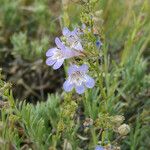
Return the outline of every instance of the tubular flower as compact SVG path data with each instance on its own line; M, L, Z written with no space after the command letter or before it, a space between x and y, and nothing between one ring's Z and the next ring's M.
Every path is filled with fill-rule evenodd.
M84 93L86 87L89 88L93 88L95 84L95 83L94 79L90 77L90 76L86 74L88 71L88 66L84 64L82 66L72 65L69 67L68 72L68 79L64 82L63 87L66 92L68 92L72 91L72 90L74 87L76 91L79 95L80 94Z
M64 37L66 38L66 42L69 46L71 48L79 51L83 51L83 49L80 38L79 37L80 34L77 28L72 31L71 31L66 27L64 27L62 32Z
M77 56L81 55L81 53L77 51L72 50L67 47L61 42L59 38L55 38L55 43L57 47L52 48L50 49L46 52L46 56L48 57L46 61L46 64L49 66L53 66L53 70L54 68L55 70L60 68L62 65L65 59L66 59Z

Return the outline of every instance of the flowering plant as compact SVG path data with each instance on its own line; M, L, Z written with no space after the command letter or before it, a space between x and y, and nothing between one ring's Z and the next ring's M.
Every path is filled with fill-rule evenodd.
M64 37L61 38L66 40L62 41L58 38L55 39L55 44L56 42L57 47L49 49L46 53L47 58L48 57L46 61L46 64L50 66L53 66L53 69L59 69L62 65L63 64L65 59L67 59L69 60L70 58L83 56L84 58L84 50L82 45L82 41L80 37L81 34L84 34L84 32L77 32L81 29L77 29L77 28L72 31L65 27L62 32ZM68 78L65 82L63 86L64 90L67 92L71 91L74 87L75 88L77 93L80 94L84 93L85 89L85 87L89 88L93 88L95 84L95 80L88 75L87 74L88 68L89 68L87 64L84 64L80 66L74 65L76 64L71 64L69 68L68 69ZM96 44L97 46L97 43Z
M93 8L89 8L88 3L86 8L89 12L85 11L81 16L81 20L82 26L80 27L75 27L71 32L66 26L62 30L62 36L55 38L56 47L49 49L46 53L47 58L46 60L46 64L56 70L60 68L64 63L64 68L67 69L66 74L67 77L65 82L63 84L63 88L66 92L70 92L70 95L67 93L64 98L64 107L62 115L65 121L69 116L72 121L75 114L76 109L74 109L78 107L78 100L71 101L73 98L74 92L71 92L74 88L76 93L82 95L84 107L85 111L92 109L89 105L91 105L89 101L87 91L89 89L93 89L95 85L95 87L100 93L102 101L103 107L102 111L97 111L97 114L93 115L92 112L88 112L89 118L86 118L83 124L84 128L88 130L91 128L91 132L93 141L95 145L97 145L98 141L96 137L96 133L95 129L100 127L104 129L104 131L101 131L102 137L101 141L102 145L106 142L106 136L107 130L105 130L105 127L120 133L117 128L123 123L124 117L122 116L109 116L108 111L107 95L106 90L104 86L104 73L103 66L106 65L104 61L104 57L106 57L106 53L104 52L105 48L101 40L102 38L102 33L98 29L95 23L94 18L90 13ZM62 131L67 128L65 122L61 120L58 125L58 131ZM102 150L105 148L102 146L96 146L95 150ZM94 1L90 1L90 5L93 7L97 3ZM117 122L120 118L120 123ZM69 127L71 128L75 126L74 125ZM86 17L90 19L86 20ZM115 120L117 117L117 121ZM126 133L128 134L128 130Z
M128 0L126 1L118 0L117 3L111 0L61 0L63 2L51 0L29 0L19 1L1 0L0 28L3 30L0 33L0 63L2 70L0 68L0 150L18 149L22 150L26 149L39 150L115 150L126 149L149 149L149 100L149 85L150 77L147 73L149 65L147 51L149 45L150 21L150 9L149 0ZM49 37L55 37L55 46L49 46ZM47 58L45 63L45 52ZM58 93L52 94L55 90Z

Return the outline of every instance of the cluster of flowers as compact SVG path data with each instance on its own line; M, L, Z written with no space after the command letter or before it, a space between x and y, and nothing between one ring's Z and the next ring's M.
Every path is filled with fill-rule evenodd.
M56 47L49 49L46 53L47 58L46 63L48 66L52 66L54 70L59 69L63 64L65 59L69 59L69 58L82 56L84 51L81 41L80 35L84 33L82 32L77 28L72 31L71 31L66 27L64 27L62 32L64 41L63 39L63 42L60 38L56 37L55 40ZM71 64L68 69L68 79L64 82L63 87L63 88L66 92L70 92L71 91L75 88L76 92L79 94L85 93L84 92L87 87L88 88L93 88L95 84L95 80L88 75L87 74L89 66L85 64L78 66L75 64Z

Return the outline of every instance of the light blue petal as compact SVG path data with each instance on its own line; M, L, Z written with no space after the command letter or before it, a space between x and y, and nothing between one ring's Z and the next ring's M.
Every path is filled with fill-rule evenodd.
M54 65L53 66L54 71L55 70L59 69L62 65L64 61L64 59L59 59L59 61L58 59Z
M73 50L70 49L66 47L66 49L62 50L65 58L70 58L82 55L81 52Z
M67 80L66 80L63 85L63 89L67 92L68 92L72 91L73 87L73 84L69 84L71 83Z
M72 73L77 71L78 67L77 65L71 65L68 69L68 75L71 75Z
M53 56L53 52L58 49L56 48L56 46L55 48L52 48L47 51L46 54L47 57Z
M83 94L85 90L85 88L83 84L79 86L75 86L77 87L75 88L77 93L79 94Z
M50 58L52 57L48 58L46 61L46 64L49 66L51 66L57 61Z
M55 39L55 42L58 48L61 49L65 49L65 47L61 41L57 36Z
M103 150L105 149L101 146L96 146L95 150Z
M95 80L89 76L87 74L86 76L86 82L85 83L86 87L91 88L93 88L95 84Z
M64 27L62 31L62 34L65 36L70 36L70 30L66 27Z
M83 22L82 27L82 29L86 29L86 26Z
M78 33L79 28L74 28L74 30L72 32L76 34Z
M83 48L80 42L77 42L75 46L72 47L75 49L81 51L83 51Z
M79 71L86 73L87 72L89 67L87 66L89 65L84 64L83 65L79 67Z
M74 29L71 33L71 35L77 37L77 29L78 28Z

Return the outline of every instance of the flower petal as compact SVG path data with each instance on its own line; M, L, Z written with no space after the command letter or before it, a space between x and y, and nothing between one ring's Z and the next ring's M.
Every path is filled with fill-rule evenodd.
M64 27L62 31L62 34L65 36L70 36L70 30L66 27Z
M52 66L56 61L57 60L53 60L51 57L46 60L46 64L49 66Z
M82 27L82 29L86 29L86 26L83 22Z
M63 85L63 89L67 92L68 92L72 91L73 87L73 84L69 84L71 83L67 80L66 80Z
M76 31L78 31L76 27L71 33L71 35L76 37L77 38L78 38L77 34L78 32Z
M82 55L82 53L78 51L72 50L66 47L67 48L63 50L64 57L67 58L72 58L73 57Z
M103 150L105 149L101 146L96 146L95 150Z
M63 49L65 49L65 47L61 41L57 36L55 39L55 42L58 48Z
M77 65L71 65L68 69L68 75L70 76L73 72L77 71L78 67Z
M77 93L80 94L84 93L85 89L84 85L83 84L79 86L78 86L75 88Z
M80 42L76 42L76 44L72 47L75 49L81 51L83 51L83 48Z
M87 72L89 67L87 66L89 65L84 64L83 65L79 67L79 71L81 71L85 73Z
M53 66L54 71L55 70L59 69L62 65L64 61L64 59L59 59L59 61L58 59L54 65Z
M52 56L54 51L58 49L55 47L56 48L52 48L47 51L46 54L47 57Z
M86 76L86 82L85 83L86 87L91 88L93 88L95 84L95 80L89 76L87 74Z

